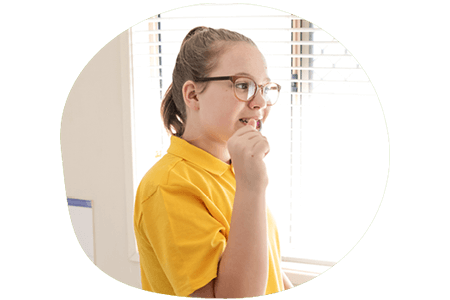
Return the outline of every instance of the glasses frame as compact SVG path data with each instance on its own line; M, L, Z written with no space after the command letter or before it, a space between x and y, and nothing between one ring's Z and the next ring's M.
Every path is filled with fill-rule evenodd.
M282 87L278 84L273 82L269 82L265 84L258 85L253 79L247 76L233 75L235 76L208 77L197 80L199 82L220 81L226 80L230 80L233 84L233 91L236 98L240 101L247 102L252 101L258 92L259 91L266 102L267 106L273 106L278 100L281 88ZM254 93L249 99L245 100L240 99L236 94L236 89L235 84L236 80L242 78L246 78L252 80L255 84L256 88ZM265 86L269 85L270 84L274 84L277 86L278 92L278 96L274 103L269 104L268 100L264 97L263 91Z

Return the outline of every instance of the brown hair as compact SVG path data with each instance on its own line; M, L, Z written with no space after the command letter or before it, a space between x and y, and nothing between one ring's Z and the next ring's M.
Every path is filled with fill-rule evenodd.
M195 82L206 77L214 69L219 57L226 48L225 42L246 42L256 46L252 40L239 33L223 29L217 29L201 26L189 31L182 43L176 62L172 77L172 82L165 94L161 106L161 114L166 130L171 134L179 137L183 135L185 129L186 117L186 109L182 93L182 87L186 81L191 80Z

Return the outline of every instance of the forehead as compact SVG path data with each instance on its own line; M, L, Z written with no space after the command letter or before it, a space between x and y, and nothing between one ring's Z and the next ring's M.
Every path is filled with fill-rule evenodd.
M257 47L245 42L240 42L225 46L226 48L218 59L216 67L213 71L210 76L227 76L246 73L250 75L257 81L263 81L268 79L266 62L263 56L260 52Z

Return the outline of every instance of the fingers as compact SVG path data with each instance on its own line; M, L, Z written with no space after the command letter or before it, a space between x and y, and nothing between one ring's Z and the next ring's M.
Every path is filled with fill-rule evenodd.
M247 125L237 130L233 136L228 140L227 145L231 156L235 158L242 157L253 157L264 158L270 151L268 143L266 137L262 135L260 131L256 130L257 123L255 119L250 119Z
M238 136L238 137L250 132L258 132L257 130L252 127L247 125L247 126L241 128L236 131L235 135Z
M247 124L247 125L237 130L236 135L237 136L241 136L248 132L253 131L258 132L260 131L256 130L257 123L256 122L254 119L251 119Z
M262 135L259 131L255 131L251 130L253 131L248 131L241 134L240 137L244 138L244 139L248 140L252 139L256 137L261 137Z
M264 137L261 139L256 141L252 148L252 152L256 154L262 156L259 158L264 158L270 151L270 147L268 142L266 138Z
M264 158L268 153L270 149L268 142L266 137L262 135L259 131L251 131L253 132L248 132L240 137L238 142L242 148L241 147L242 151L253 157L255 156L257 157Z

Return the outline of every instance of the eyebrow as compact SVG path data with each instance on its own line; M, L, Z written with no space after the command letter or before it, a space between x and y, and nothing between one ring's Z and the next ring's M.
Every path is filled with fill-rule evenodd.
M245 72L240 72L234 75L242 75L250 77L253 79L255 78L250 74ZM271 81L269 77L265 77L267 78L265 78L263 79L270 82Z

